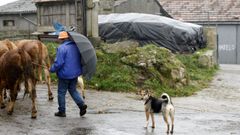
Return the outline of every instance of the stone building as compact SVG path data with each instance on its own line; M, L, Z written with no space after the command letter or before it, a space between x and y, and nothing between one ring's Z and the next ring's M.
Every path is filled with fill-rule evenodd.
M240 7L240 1L238 0L186 0L182 1L176 0L159 0L164 10L168 12L173 18L188 22L200 24L209 27L216 29L215 35L217 40L216 45L218 60L220 64L240 64ZM214 33L210 34L213 35Z
M1 39L15 36L30 37L31 33L35 31L36 31L37 22L36 13L36 8L34 3L32 3L32 0L21 0L19 1L18 1L1 6L0 7L0 37Z

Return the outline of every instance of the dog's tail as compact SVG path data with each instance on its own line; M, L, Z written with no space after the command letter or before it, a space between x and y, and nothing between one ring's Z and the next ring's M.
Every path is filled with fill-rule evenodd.
M171 98L170 97L167 93L163 93L161 96L161 100L162 99L168 103L168 104L172 104Z

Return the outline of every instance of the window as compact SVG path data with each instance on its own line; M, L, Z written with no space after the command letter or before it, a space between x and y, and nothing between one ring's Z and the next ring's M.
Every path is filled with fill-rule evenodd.
M3 26L8 27L15 26L15 24L14 20L3 20Z

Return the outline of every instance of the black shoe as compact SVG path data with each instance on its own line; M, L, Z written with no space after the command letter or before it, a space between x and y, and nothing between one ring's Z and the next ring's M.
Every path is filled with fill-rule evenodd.
M56 111L55 116L62 117L66 117L66 114L62 112L57 112Z
M84 105L80 107L80 116L81 116L85 115L87 111L86 112L87 106L85 103Z

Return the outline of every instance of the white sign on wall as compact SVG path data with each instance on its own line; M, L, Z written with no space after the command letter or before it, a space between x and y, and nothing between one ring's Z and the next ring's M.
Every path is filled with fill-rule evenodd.
M219 50L222 51L232 51L236 50L236 45L234 44L220 44L219 46Z

